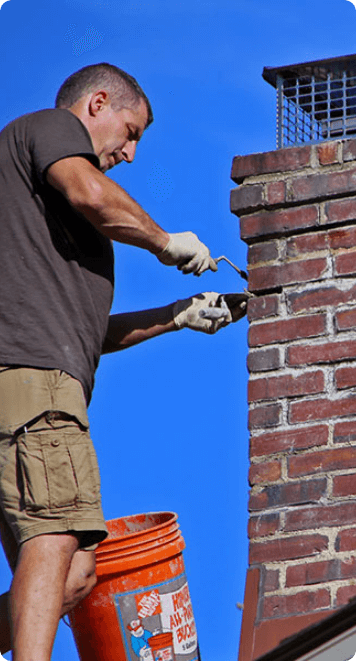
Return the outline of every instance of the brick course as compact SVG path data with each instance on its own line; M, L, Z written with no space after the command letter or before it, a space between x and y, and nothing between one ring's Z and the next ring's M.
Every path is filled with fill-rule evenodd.
M249 346L264 346L268 344L277 343L288 342L292 340L309 338L323 335L326 331L326 316L320 314L316 315L309 315L251 325L249 332Z
M325 589L310 591L301 591L296 594L283 596L272 596L264 598L263 613L263 617L267 619L286 616L287 615L303 613L310 611L315 611L324 608L330 607L330 595L329 590Z
M249 506L251 511L263 510L271 508L305 504L314 502L318 503L322 497L326 496L327 482L325 478L323 479L307 480L285 484L268 486L257 493L251 492ZM278 480L277 465L275 469L275 474L270 481L274 481ZM277 462L269 462L269 464L277 464ZM253 484L258 484L256 478ZM260 471L256 475L261 476ZM265 481L269 476L265 480L261 479L260 482Z
M231 178L237 183L242 183L247 176L259 175L274 172L295 171L303 168L310 164L311 150L310 146L306 146L301 148L300 147L243 156L236 156L233 160Z
M248 390L248 402L266 400L272 400L284 397L296 397L311 394L320 393L324 391L324 374L321 370L309 371L299 375L291 374L265 378L250 380Z
M270 540L262 542L252 542L250 545L250 564L265 562L274 562L284 560L289 560L308 557L317 555L328 548L329 538L325 535L317 534L311 535L297 535L292 537L280 538Z
M270 237L281 234L289 234L302 229L308 229L319 224L319 209L317 205L305 205L302 214L300 209L293 208L273 211L268 212L264 211L241 217L240 228L241 238L248 243L263 236ZM232 206L234 212L238 207Z
M266 289L266 282L270 288L276 288L283 285L314 281L320 280L327 268L327 262L325 258L318 258L271 265L272 266L261 266L250 270L249 277L249 283L251 291L255 292Z
M257 436L252 436L250 440L250 458L266 455L272 455L276 453L283 453L288 454L300 450L304 450L310 448L312 437L313 446L323 446L328 443L329 429L327 424L320 425L306 426L296 429L291 428L282 431L276 430L272 432L260 434ZM356 440L356 424L355 426L355 442ZM340 433L346 433L341 430Z

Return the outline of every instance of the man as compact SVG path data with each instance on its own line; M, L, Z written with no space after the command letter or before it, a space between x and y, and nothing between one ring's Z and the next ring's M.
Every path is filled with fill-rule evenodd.
M152 119L152 109L143 91L131 76L109 64L89 66L72 75L59 89L55 109L36 112L15 120L0 133L0 236L1 258L0 302L0 524L2 542L14 576L10 592L0 597L0 652L12 648L14 661L49 661L59 618L89 593L95 583L95 547L107 534L101 507L99 476L94 450L88 432L87 405L91 397L94 375L101 354L122 349L166 332L186 327L210 333L243 315L244 296L238 298L232 314L216 293L203 294L162 308L109 317L113 288L113 240L134 245L151 252L162 263L198 275L215 265L206 246L191 232L168 234L118 185L104 175L106 171L123 161L132 162L138 142ZM215 312L209 319L209 308Z

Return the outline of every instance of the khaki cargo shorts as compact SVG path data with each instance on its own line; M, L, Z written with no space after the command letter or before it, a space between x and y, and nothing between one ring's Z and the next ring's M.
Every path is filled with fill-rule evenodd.
M86 406L81 384L63 371L53 370L0 366L0 530L5 553L13 556L14 538L17 545L37 535L53 533L79 533L80 548L92 549L107 536L107 529L101 507L100 488L100 479L95 450L90 437Z

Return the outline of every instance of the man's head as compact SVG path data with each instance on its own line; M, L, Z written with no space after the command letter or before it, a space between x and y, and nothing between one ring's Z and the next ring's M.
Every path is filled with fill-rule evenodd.
M80 118L90 133L95 151L100 161L100 168L104 172L124 160L128 162L133 160L137 144L147 126L153 121L153 114L149 100L135 79L124 71L113 65L103 63L85 67L71 75L62 85L58 92L56 99L56 107L69 109Z
M128 626L127 624L127 627L130 631L133 636L137 638L139 638L143 636L144 632L144 628L140 619L136 620L132 620Z
M149 101L146 95L134 77L117 67L107 63L101 63L87 66L74 73L65 80L58 91L55 103L55 108L70 108L76 104L82 97L99 89L105 88L110 95L112 108L116 112L124 108L137 108L142 98L147 108L147 128L153 121L153 112Z

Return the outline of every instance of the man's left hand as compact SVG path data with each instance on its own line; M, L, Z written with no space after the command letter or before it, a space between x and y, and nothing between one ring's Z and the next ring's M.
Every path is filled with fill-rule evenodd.
M179 300L174 304L173 313L175 326L180 329L185 327L194 330L210 334L214 334L221 328L243 317L246 313L248 296L242 293L236 294L228 294L224 295L214 292L205 292L183 300Z

